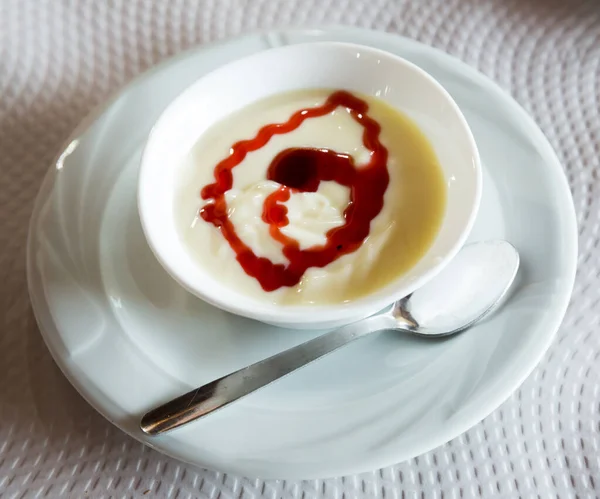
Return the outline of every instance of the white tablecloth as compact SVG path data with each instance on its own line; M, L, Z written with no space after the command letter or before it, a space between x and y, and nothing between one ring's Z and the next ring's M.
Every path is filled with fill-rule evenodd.
M447 0L295 0L0 0L0 385L0 497L210 497L214 498L413 497L491 497L590 498L600 496L600 51L600 3L596 0ZM455 440L412 461L362 475L319 481L261 481L199 470L158 454L120 432L86 404L60 373L42 342L30 309L25 282L25 247L28 219L43 174L67 135L91 108L136 75L157 62L188 47L260 28L345 24L384 30L414 38L453 54L493 78L532 114L552 143L567 170L580 226L579 273L569 313L549 353L519 391L483 422Z

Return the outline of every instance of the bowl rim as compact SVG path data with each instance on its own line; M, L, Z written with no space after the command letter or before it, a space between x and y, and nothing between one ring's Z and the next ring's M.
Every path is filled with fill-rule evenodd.
M475 138L460 108L445 88L430 74L415 64L399 56L381 49L355 43L343 42L311 41L296 44L274 47L233 60L210 71L190 84L172 100L155 121L144 145L141 157L137 188L137 207L144 236L154 256L171 277L181 286L204 301L222 310L259 321L302 326L327 321L352 321L352 316L364 317L380 310L397 300L413 292L438 274L459 252L469 235L476 219L482 195L482 165ZM277 52L289 52L304 50L309 46L314 50L324 47L336 47L344 49L355 49L385 58L405 67L433 85L444 98L458 119L469 145L474 167L472 171L475 178L473 197L467 222L458 232L450 249L432 267L401 287L394 284L403 278L403 273L376 292L382 296L365 295L347 302L322 304L278 304L263 300L255 300L232 289L220 296L214 293L201 282L193 282L172 265L172 260L155 245L150 226L151 222L145 216L143 187L149 167L149 146L157 136L158 130L168 117L170 110L194 90L195 86L208 77L251 59L259 59ZM242 296L248 301L231 299L230 292L238 298Z

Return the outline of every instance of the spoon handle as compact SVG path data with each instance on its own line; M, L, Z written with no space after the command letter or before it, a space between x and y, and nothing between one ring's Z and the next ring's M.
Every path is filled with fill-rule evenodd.
M149 435L156 435L183 425L204 416L241 398L338 349L354 340L380 330L394 327L396 323L390 315L382 314L345 326L234 372L180 396L150 411L143 416L140 426L143 432Z

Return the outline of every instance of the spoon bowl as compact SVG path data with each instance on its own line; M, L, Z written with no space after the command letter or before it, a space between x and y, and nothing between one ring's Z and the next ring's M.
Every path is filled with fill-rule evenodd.
M430 282L410 295L396 302L378 314L335 330L218 379L174 399L150 411L143 416L140 426L143 432L149 435L156 435L178 427L209 414L269 384L357 339L382 330L391 330L424 337L433 338L454 335L469 328L489 314L502 302L515 278L519 267L519 256L517 250L508 242L499 240L474 243L466 246L448 266Z
M396 302L390 312L399 320L398 329L420 336L433 337L449 336L460 332L472 326L500 305L516 276L520 261L518 252L509 242L498 240L494 240L467 245L463 248L448 267L443 269L437 276L414 293Z

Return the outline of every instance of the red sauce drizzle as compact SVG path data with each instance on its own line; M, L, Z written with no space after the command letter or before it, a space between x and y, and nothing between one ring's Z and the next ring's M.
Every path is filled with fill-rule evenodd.
M202 199L211 201L200 210L201 218L219 228L236 255L237 260L247 274L257 279L265 291L272 291L284 286L293 286L298 283L307 269L311 267L323 267L345 254L351 253L358 249L369 234L371 221L378 215L383 206L383 198L389 182L387 167L388 151L379 141L380 125L367 115L368 105L365 101L345 91L337 91L332 94L322 106L298 110L284 123L266 125L260 129L253 139L236 142L231 148L231 154L217 164L214 170L215 182L204 187L201 192ZM286 149L277 155L268 168L267 178L281 184L280 188L268 196L264 202L262 218L270 227L270 236L283 245L283 254L290 261L288 265L272 263L269 259L257 256L238 236L232 223L228 218L225 194L233 185L233 168L242 162L248 153L261 148L275 135L288 133L296 129L307 119L323 116L330 113L339 106L347 108L353 119L364 127L363 144L371 151L369 163L356 168L352 157L328 149L294 148ZM350 189L350 201L344 212L345 224L328 231L326 245L301 250L297 241L284 235L280 229L288 224L287 209L283 203L295 192L316 192L321 181L334 181Z

